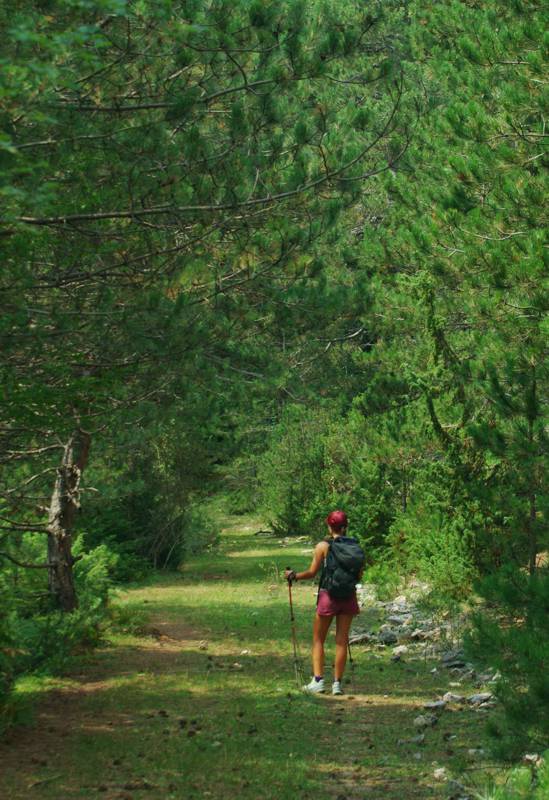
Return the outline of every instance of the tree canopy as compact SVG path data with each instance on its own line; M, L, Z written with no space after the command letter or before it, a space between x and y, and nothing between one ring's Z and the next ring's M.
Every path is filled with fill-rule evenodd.
M513 609L527 620L529 645L504 640L512 656L500 664L511 717L547 693L546 679L531 683L516 672L515 649L532 652L532 673L541 672L547 648L529 646L546 632L547 576L542 554L547 550L547 332L546 12L537 0L333 2L55 0L39 5L24 0L0 11L4 39L0 57L0 239L3 254L0 282L0 582L9 599L0 634L8 642L21 620L40 614L104 608L108 581L130 579L154 567L176 567L195 542L196 508L220 491L233 510L260 510L278 532L313 534L330 506L344 506L370 554L372 579L390 584L398 574L423 576L440 603L459 603L475 589L512 620ZM524 742L546 725L543 717L524 725ZM498 652L498 627L478 625ZM202 521L204 548L215 544L215 530ZM95 567L104 576L94 593L87 577Z

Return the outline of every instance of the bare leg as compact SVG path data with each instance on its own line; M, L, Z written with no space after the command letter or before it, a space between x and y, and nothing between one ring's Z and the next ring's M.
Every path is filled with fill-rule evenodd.
M313 628L313 639L312 654L313 674L316 676L322 676L324 668L324 644L333 616L321 616L316 613Z
M349 633L350 627L353 619L353 615L345 614L339 614L336 619L336 651L334 677L338 681L342 679L344 673L347 657Z

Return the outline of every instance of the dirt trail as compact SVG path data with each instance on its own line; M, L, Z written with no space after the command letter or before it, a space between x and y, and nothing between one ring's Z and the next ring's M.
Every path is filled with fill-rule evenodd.
M32 724L28 727L24 725L13 728L0 743L0 756L1 774L18 775L17 782L21 784L20 795L14 787L5 796L0 785L0 800L17 800L28 797L27 790L36 789L56 781L60 773L67 770L65 756L68 740L78 731L90 736L101 731L110 732L113 728L124 729L133 725L133 714L122 711L116 712L112 708L95 705L90 709L86 707L85 700L94 694L99 696L109 689L112 679L145 672L154 675L165 675L167 670L173 669L173 656L189 650L199 650L202 638L197 631L179 622L169 622L162 618L151 617L137 645L125 650L121 648L115 659L101 660L101 651L88 662L82 671L73 673L66 680L53 681L54 688L44 692L32 712ZM45 778L39 776L36 768L45 768L56 773Z
M399 740L417 734L412 722L424 703L447 689L447 677L432 673L430 663L392 663L387 656L370 648L355 649L356 669L343 697L309 698L296 691L292 663L286 590L279 577L290 556L297 564L307 556L303 545L283 549L275 542L258 543L243 526L229 529L221 552L190 563L183 575L159 579L151 585L125 593L127 602L150 613L145 630L139 636L121 637L97 652L74 674L41 687L32 726L15 728L0 746L0 800L73 800L98 796L104 800L190 800L194 798L314 798L318 800L409 800L448 797L445 787L433 778L434 769L451 766L456 754L461 761L479 726L468 711L445 713L421 745L400 745ZM313 590L304 586L294 593L302 655L308 650Z

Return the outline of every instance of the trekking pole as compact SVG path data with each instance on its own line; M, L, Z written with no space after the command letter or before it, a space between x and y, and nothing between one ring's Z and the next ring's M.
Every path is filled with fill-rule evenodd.
M351 670L351 682L354 686L355 668L355 663L352 654L351 646L349 640L347 644L348 649L348 653Z
M288 577L287 582L288 582L290 614L292 637L294 660L294 667L297 684L299 688L302 682L301 669L298 653L296 630L292 594L292 582L290 577ZM292 568L288 567L286 569L290 570Z

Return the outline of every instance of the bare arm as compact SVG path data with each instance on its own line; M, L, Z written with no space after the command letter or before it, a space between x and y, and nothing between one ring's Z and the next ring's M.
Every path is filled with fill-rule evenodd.
M296 580L306 580L315 577L318 572L321 568L328 551L328 542L321 542L316 545L310 567L305 572L296 573Z

